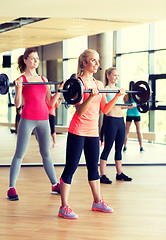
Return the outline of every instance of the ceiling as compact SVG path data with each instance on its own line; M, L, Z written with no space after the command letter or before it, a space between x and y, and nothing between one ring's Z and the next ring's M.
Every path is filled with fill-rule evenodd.
M0 53L23 47L24 48L32 47L49 44L67 39L85 35L93 35L108 31L120 29L126 27L133 26L137 24L147 23L166 19L166 1L164 0L153 1L149 0L141 0L137 1L133 0L104 0L100 1L94 0L86 0L82 1L74 0L32 0L14 0L16 1L6 0L1 3L0 24L9 23L18 18L46 18L43 20L25 25L21 25L13 30L9 30L4 32L0 32Z

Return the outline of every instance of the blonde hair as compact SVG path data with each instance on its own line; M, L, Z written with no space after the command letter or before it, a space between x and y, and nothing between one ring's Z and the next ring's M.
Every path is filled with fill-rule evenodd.
M115 67L111 67L105 70L105 86L109 85L108 84L108 80L107 75L110 75L111 74L113 70L119 70Z
M90 54L95 53L93 52L97 53L97 51L92 49L87 49L81 54L80 55L78 59L77 75L77 77L83 75L83 62L86 61Z

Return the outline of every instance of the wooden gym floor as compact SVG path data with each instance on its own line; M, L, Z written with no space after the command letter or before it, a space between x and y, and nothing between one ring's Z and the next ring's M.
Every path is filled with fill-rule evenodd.
M71 207L79 216L79 220L65 220L57 216L60 203L60 196L50 194L51 190L50 184L42 166L38 166L41 162L41 160L36 142L34 136L32 136L29 145L28 150L24 159L24 164L20 172L16 187L20 200L13 202L6 200L6 193L8 188L9 170L8 164L10 164L15 148L16 135L10 134L9 129L5 127L0 127L0 205L1 209L0 214L0 239L5 240L31 240L45 239L50 240L54 239L63 240L82 239L98 240L165 240L166 232L166 181L165 172L166 170L165 145L144 143L145 152L141 153L139 151L138 143L133 141L129 141L128 146L128 150L123 155L124 164L123 171L134 179L132 182L120 182L115 180L115 166L107 166L108 175L114 182L110 185L101 184L101 192L104 199L115 211L113 214L109 214L91 211L92 200L93 201L87 179L87 172L85 166L79 166L74 176L69 199L69 203L73 203ZM63 170L63 166L65 157L65 147L66 135L57 135L57 140L60 146L56 149L50 148L52 157L55 164L55 169L58 180ZM109 162L113 164L113 151L109 158ZM84 164L83 156L80 163ZM28 163L32 164L27 168Z

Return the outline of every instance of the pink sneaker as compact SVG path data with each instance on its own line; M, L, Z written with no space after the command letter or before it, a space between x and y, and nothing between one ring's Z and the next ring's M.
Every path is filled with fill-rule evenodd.
M100 146L103 147L104 147L105 143L104 145L104 142L101 142Z
M76 215L68 205L64 207L61 206L59 210L58 216L62 217L66 219L78 219L78 215Z
M52 192L50 193L55 194L60 194L60 184L58 182L56 186L52 186Z
M114 212L112 208L111 208L105 203L103 199L100 200L100 201L96 203L94 202L93 201L92 210L95 211L99 211L107 213L113 213Z
M53 143L53 148L59 147L59 144L57 143Z
M7 192L7 197L10 201L14 201L19 200L19 198L14 187L12 188L10 188Z

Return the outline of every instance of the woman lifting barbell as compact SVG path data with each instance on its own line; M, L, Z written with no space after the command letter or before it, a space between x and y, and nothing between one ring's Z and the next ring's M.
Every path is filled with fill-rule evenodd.
M21 115L21 119L18 127L17 142L16 150L11 164L10 173L10 178L9 189L7 193L8 199L13 201L16 200L20 200L16 192L15 187L16 181L18 177L22 160L26 152L29 140L33 129L36 129L38 136L39 147L43 162L44 168L47 174L52 185L52 193L56 194L60 193L60 187L59 183L57 183L55 171L51 158L50 153L50 132L48 116L48 110L46 102L51 106L55 105L59 97L60 93L56 92L54 96L52 96L49 87L46 85L27 85L23 86L23 83L43 82L47 82L48 80L42 76L39 76L36 71L39 64L39 58L38 54L35 50L31 49L27 49L18 59L18 67L21 73L25 73L15 81L15 102L16 108L21 107L19 106L24 105L24 107ZM59 87L59 89L63 89L63 82Z
M125 135L125 126L123 114L122 109L128 108L132 108L136 106L137 105L133 104L129 107L125 106L115 106L105 115L104 116L103 123L104 125L102 126L103 130L104 140L104 148L101 154L100 159L100 182L103 183L107 184L111 184L112 182L106 175L106 170L107 160L110 152L112 148L114 141L115 143L115 156L116 176L116 180L132 181L130 180L133 180L122 172L122 149L124 141ZM105 89L109 90L113 90L118 89L115 85L117 82L119 78L119 74L118 69L114 67L109 67L105 72L105 77L106 87ZM108 93L106 94L107 98L107 102L111 101L114 97L116 93ZM123 98L119 98L117 102L117 103L121 103L123 102Z
M94 202L93 200L92 210L106 212L110 213L114 210L108 206L100 196L100 178L98 170L99 150L99 135L98 130L99 112L100 108L106 115L115 104L119 97L125 93L124 89L120 89L115 95L113 99L107 104L105 93L98 94L100 89L104 89L104 85L101 81L97 81L93 76L94 73L96 73L100 65L99 60L99 54L94 50L87 49L79 56L78 63L78 76L80 80L83 84L83 89L93 89L88 93L83 93L83 97L75 106L76 110L70 123L68 131L67 143L66 160L66 164L60 180L61 198L61 206L58 215L61 217L69 219L75 219L79 217L72 211L68 204L68 200L72 178L73 175L77 168L81 155L83 148L84 150L85 158L88 171L88 179L91 189L93 196Z

